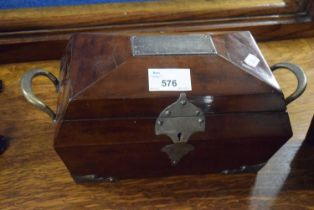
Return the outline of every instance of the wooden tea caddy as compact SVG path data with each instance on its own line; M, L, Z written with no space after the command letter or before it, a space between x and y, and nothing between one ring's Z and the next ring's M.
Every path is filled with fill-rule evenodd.
M265 163L291 136L292 132L286 105L303 93L306 86L306 78L302 70L294 64L281 63L269 68L250 32L230 32L228 33L184 34L109 35L103 34L76 34L71 38L62 61L59 79L43 69L34 69L24 75L21 82L23 93L28 101L48 114L55 121L55 130L54 147L76 181L89 181L152 177L219 172L245 171L250 167ZM175 76L179 77L188 71L190 76L190 90L180 89L168 91L159 89L150 90L148 69L162 70L168 74L172 71L180 71ZM55 85L59 93L58 104L56 114L32 94L31 85L32 79L39 75L47 76ZM290 69L298 78L298 87L292 95L285 99L272 71L279 68Z

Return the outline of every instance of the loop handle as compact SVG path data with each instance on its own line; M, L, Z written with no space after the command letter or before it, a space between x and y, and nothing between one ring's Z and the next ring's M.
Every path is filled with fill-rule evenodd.
M59 80L51 73L45 70L39 69L34 69L27 72L22 76L21 83L21 89L23 94L26 99L26 100L39 109L43 111L48 114L53 121L55 121L56 117L56 115L54 111L40 100L33 94L32 87L32 79L38 76L45 76L49 78L55 86L57 91L58 91L59 87Z
M275 64L269 68L274 72L278 69L283 68L288 70L292 72L296 77L298 82L296 90L290 95L285 99L287 105L298 98L298 97L302 95L306 88L307 84L307 79L306 75L302 69L298 66L294 64L288 63L277 63L279 64Z

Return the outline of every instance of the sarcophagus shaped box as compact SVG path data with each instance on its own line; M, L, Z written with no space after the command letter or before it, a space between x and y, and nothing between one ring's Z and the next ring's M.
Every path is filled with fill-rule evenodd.
M88 180L102 180L108 177L114 177L119 179L130 178L138 178L190 174L199 174L235 170L246 170L246 167L265 163L289 138L292 134L286 105L301 94L305 88L305 77L296 65L283 63L278 64L272 69L285 68L292 70L298 76L299 86L295 93L285 100L282 91L249 32L236 32L232 33L207 34L127 35L79 34L72 36L63 58L59 80L45 70L33 70L27 73L22 80L23 91L28 100L49 114L55 120L55 149L71 173L77 181ZM31 79L38 75L46 75L54 82L59 92L58 107L56 113L40 102L31 92Z

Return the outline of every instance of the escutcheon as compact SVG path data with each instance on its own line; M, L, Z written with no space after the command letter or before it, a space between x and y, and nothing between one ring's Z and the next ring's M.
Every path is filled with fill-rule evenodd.
M173 144L166 145L160 150L167 154L170 160L172 165L176 165L183 157L189 153L194 150L194 146L188 143L188 141L192 134L205 131L205 117L203 111L188 100L185 93L181 93L177 101L173 103L164 109L160 114L156 121L155 126L155 134L160 135L164 134L170 137Z

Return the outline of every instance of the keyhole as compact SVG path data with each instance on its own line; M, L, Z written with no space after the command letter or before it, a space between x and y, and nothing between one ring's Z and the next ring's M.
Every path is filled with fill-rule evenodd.
M178 141L182 141L181 140L182 135L180 131L177 135L178 139Z

